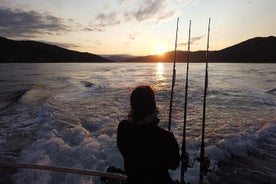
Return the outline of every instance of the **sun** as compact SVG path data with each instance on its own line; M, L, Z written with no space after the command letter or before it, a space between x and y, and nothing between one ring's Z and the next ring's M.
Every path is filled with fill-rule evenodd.
M156 46L154 50L154 54L158 55L162 55L166 50L167 49L163 46L159 45L157 46Z

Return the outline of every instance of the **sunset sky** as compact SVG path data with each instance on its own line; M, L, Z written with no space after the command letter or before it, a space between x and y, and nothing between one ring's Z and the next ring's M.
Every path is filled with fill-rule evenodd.
M0 36L12 39L21 40L35 40L58 45L70 49L102 55L109 54L149 55L159 52L173 50L174 47L176 24L177 17L179 17L179 29L178 50L187 50L186 45L188 38L188 28L189 20L192 21L192 40L191 51L206 50L206 41L208 18L211 17L210 50L219 50L254 37L260 36L264 37L269 36L276 36L276 0L0 0Z

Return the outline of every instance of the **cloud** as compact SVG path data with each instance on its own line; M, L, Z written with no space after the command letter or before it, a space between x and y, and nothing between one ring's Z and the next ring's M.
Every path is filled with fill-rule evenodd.
M174 14L175 13L171 10L167 10L168 3L164 0L146 0L139 6L138 10L130 11L126 12L124 16L128 18L131 17L135 18L138 22L148 21L149 20L153 20L157 22L161 22L162 20L167 19L173 16Z
M94 43L96 46L101 46L102 44L99 40L95 40Z
M162 0L159 0L155 1L151 0L149 1L144 1L136 12L133 13L133 14L137 21L146 21L146 20L154 18L157 14L160 18L161 17L160 15L162 8L164 8L166 1Z
M202 39L205 35L200 35L202 36L199 36L191 38L190 43L190 45L194 45L197 44L198 41ZM188 43L179 43L178 46L183 47L188 45Z
M16 10L5 8L7 9L0 8L0 35L5 37L14 38L38 38L44 35L58 35L65 34L72 31L91 31L96 32L103 31L102 29L90 27L78 23L71 19L65 19L54 16L48 13L40 13L36 11L24 11L20 9L14 9Z
M115 12L111 12L106 14L107 13L102 13L98 14L96 18L95 19L97 23L98 21L98 24L97 25L101 27L111 26L115 25L119 25L121 21L119 19L119 15L118 13L114 11Z
M80 46L76 44L72 43L66 43L54 42L50 42L40 41L42 42L53 45L59 46L60 47L69 49L73 48L76 49L74 48L79 48Z
M135 40L135 35L130 34L128 37L130 40Z
M191 38L191 44L195 44L200 40L204 38L205 34L203 35Z
M166 20L174 16L174 11L170 10L168 10L168 6L170 1L166 0L144 0L141 4L137 6L136 4L135 5L134 7L138 7L137 9L128 10L124 11L120 10L114 10L110 12L104 13L100 13L91 21L90 25L91 29L95 30L99 30L103 31L106 27L112 26L116 26L121 24L130 22L134 20L134 21L138 21L139 23L148 21L152 21L156 24L158 24L165 20ZM129 0L119 0L119 4L127 3L131 3ZM132 2L132 3L138 3L136 2ZM134 6L129 6L132 7Z
M18 9L14 10L8 9L4 9L0 8L0 31L2 35L2 36L13 37L32 37L37 36L43 34L62 34L60 33L69 31L69 27L65 24L63 19L59 18L56 17L46 13L41 14L36 11L32 11L26 12L23 11Z
M130 1L131 0L118 0L119 5L125 4L126 3Z
M91 26L93 27L89 26L85 26L81 28L80 31L96 32L103 32L104 30L105 29L95 26L96 27Z
M87 28L84 30L91 31L100 32L104 31L106 27L113 26L115 26L121 24L120 15L118 12L114 11L107 13L100 13L95 17L93 21L91 21L89 27L85 27Z

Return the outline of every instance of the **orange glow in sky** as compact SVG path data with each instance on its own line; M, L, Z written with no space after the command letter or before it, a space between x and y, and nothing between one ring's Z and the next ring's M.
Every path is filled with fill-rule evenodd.
M158 55L162 55L166 50L167 49L163 46L159 45L157 46L156 46L154 50L154 54Z
M211 16L210 50L220 50L254 37L259 37L276 36L275 12L276 0L214 0L210 1L202 0L118 0L115 1L105 0L98 1L96 0L68 0L64 1L40 0L33 1L27 0L2 0L0 3L0 36L16 40L34 40L54 44L69 49L101 55L112 54L119 54L142 55L160 54L165 51L170 51L174 50L175 33L177 16L179 17L178 46L178 50L186 50L188 35L188 28L189 20L192 20L191 45L191 51L205 50L208 19Z

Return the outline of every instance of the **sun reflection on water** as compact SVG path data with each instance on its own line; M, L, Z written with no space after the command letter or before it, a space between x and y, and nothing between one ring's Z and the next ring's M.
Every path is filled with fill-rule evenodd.
M159 76L163 76L163 69L164 71L163 63L157 63L157 69L155 70L157 70L156 74Z
M156 75L157 81L161 82L165 80L166 78L164 74L164 64L162 63L157 63L156 70Z

